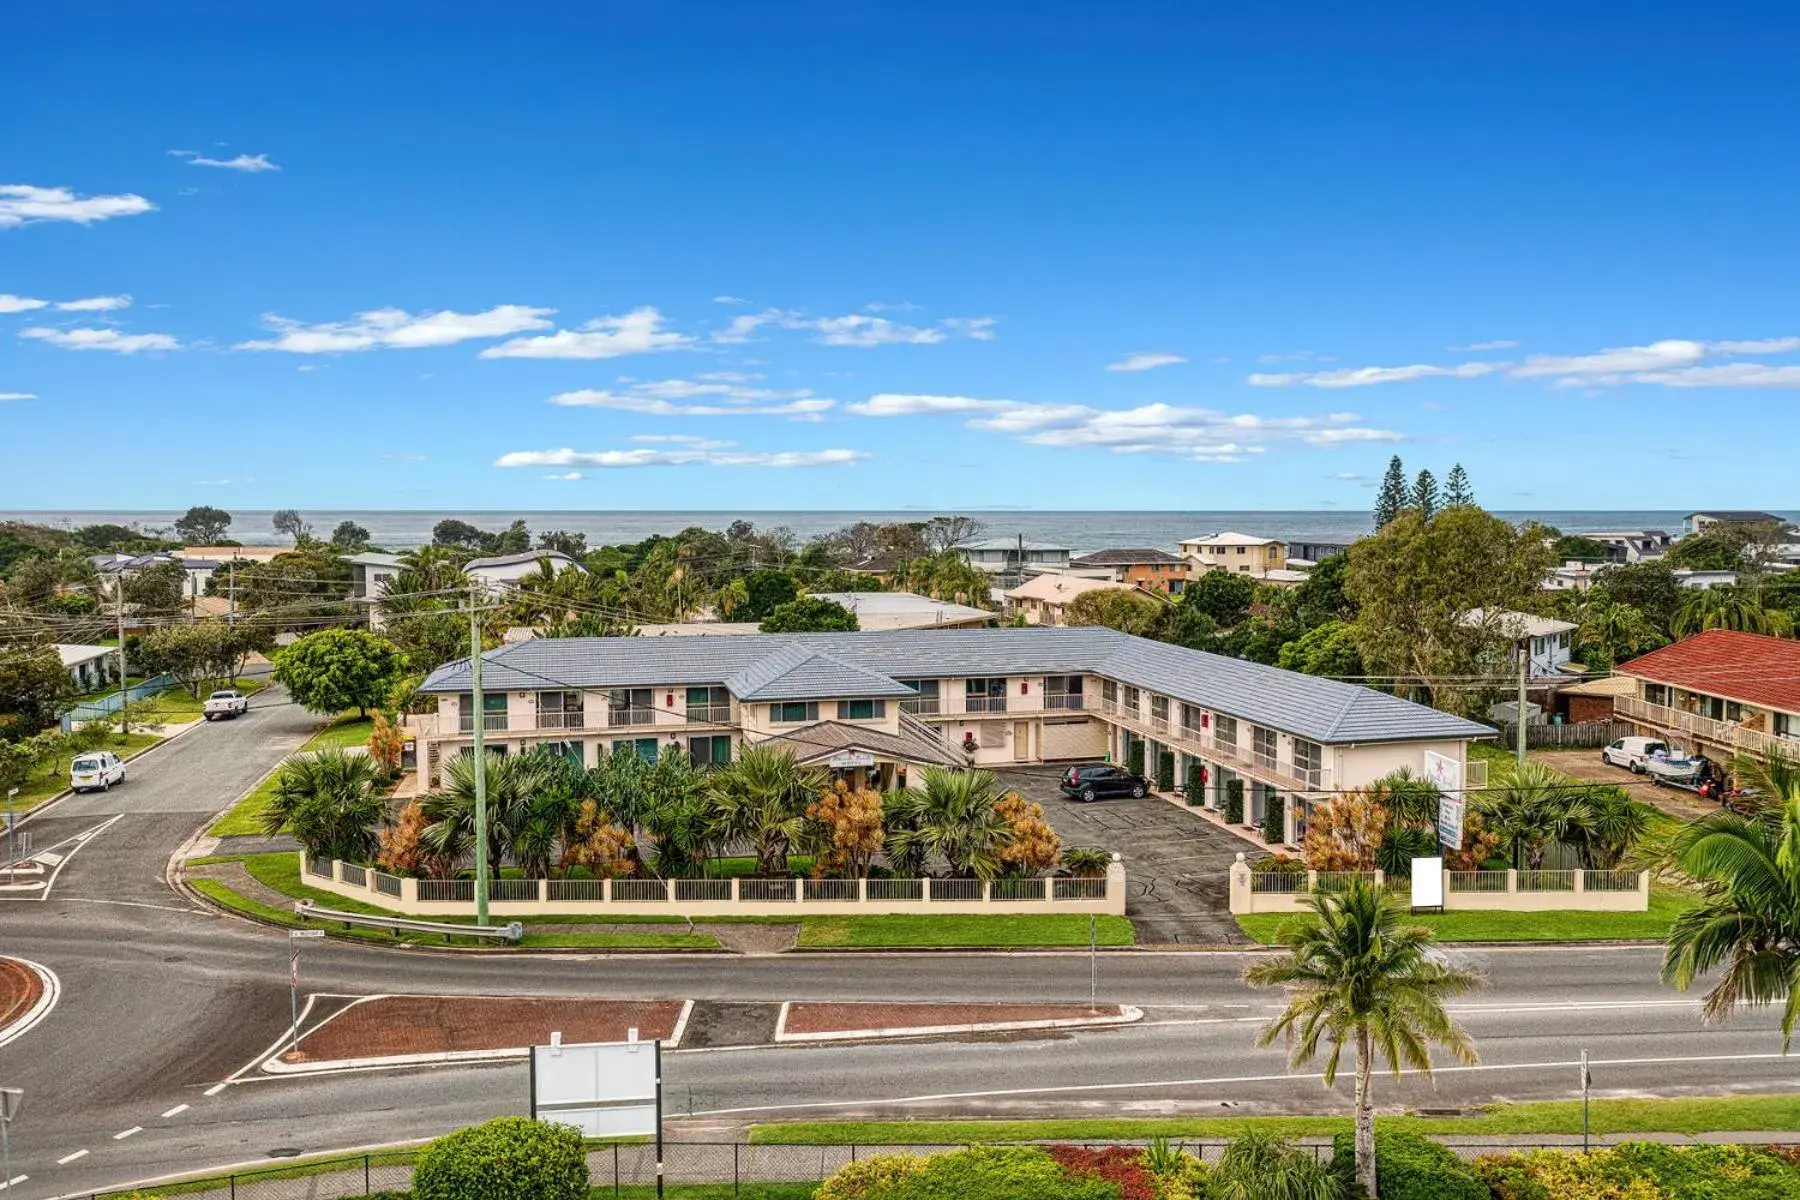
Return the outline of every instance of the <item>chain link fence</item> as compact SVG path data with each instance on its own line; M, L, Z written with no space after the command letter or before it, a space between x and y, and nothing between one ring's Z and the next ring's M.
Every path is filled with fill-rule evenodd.
M737 1143L668 1142L663 1153L666 1186L708 1185L708 1195L735 1195L758 1184L814 1185L848 1163L875 1156L897 1154L930 1155L968 1149L967 1143L804 1145ZM92 1193L88 1200L122 1200L127 1196L169 1194L213 1200L341 1200L407 1192L411 1188L412 1168L407 1155L376 1153L265 1168L155 1188ZM655 1147L648 1143L618 1143L589 1150L590 1183L596 1197L635 1200L653 1194L656 1177ZM1559 1141L1499 1142L1444 1141L1445 1146L1466 1159L1547 1149L1578 1154L1583 1149L1579 1137ZM1209 1163L1216 1163L1230 1142L1223 1139L1171 1139L1171 1144ZM1325 1162L1333 1155L1331 1139L1311 1137L1294 1140ZM1115 1146L1143 1147L1145 1141L1064 1141L1043 1144L1076 1145L1095 1150ZM1630 1137L1594 1138L1595 1147L1630 1140Z

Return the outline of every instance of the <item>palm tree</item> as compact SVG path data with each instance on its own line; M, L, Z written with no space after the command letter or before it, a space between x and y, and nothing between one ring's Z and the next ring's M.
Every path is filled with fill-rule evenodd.
M1800 1023L1800 787L1791 785L1785 794L1770 797L1753 817L1722 810L1691 822L1672 836L1666 862L1699 886L1703 901L1675 918L1668 936L1662 970L1663 979L1684 992L1700 977L1718 971L1718 978L1706 995L1702 1012L1710 1022L1725 1018L1741 1005L1762 1006L1785 1000L1781 1027L1785 1054Z
M1350 1043L1355 1059L1355 1151L1357 1178L1370 1196L1377 1195L1371 1078L1377 1053L1397 1077L1404 1067L1431 1074L1430 1045L1439 1045L1458 1061L1472 1064L1477 1058L1471 1038L1446 1012L1444 1000L1473 991L1484 982L1478 972L1450 964L1431 954L1432 934L1423 926L1403 924L1398 903L1362 879L1355 879L1341 890L1313 893L1305 899L1313 917L1287 922L1276 936L1286 953L1250 965L1243 976L1252 987L1286 987L1288 1006L1259 1035L1260 1046L1285 1038L1292 1068L1312 1064L1326 1042L1325 1086L1333 1087L1345 1043Z
M1560 839L1570 824L1570 802L1573 795L1568 778L1539 762L1530 761L1512 766L1503 782L1479 792L1476 805L1488 827L1509 847L1515 867L1527 865L1534 870L1541 868L1546 847Z
M386 815L387 803L381 793L382 779L378 766L367 755L352 755L338 748L291 756L277 773L273 795L261 818L264 831L271 836L290 831L313 857L333 858L360 863L369 862L377 849L376 828Z
M1713 629L1727 629L1790 638L1795 632L1792 616L1779 609L1765 609L1756 594L1745 588L1694 588L1685 599L1674 623L1673 633L1678 637Z
M907 792L894 802L899 825L888 842L901 857L921 869L934 856L945 861L952 877L996 878L1003 868L998 851L1011 835L1013 827L995 808L1004 793L992 772L928 767L923 774L924 789Z
M787 859L790 848L806 834L806 807L823 791L828 779L826 771L798 764L791 749L766 745L744 747L738 759L706 776L706 791L713 804L713 835L721 843L748 842L754 845L758 875L779 876L788 874Z
M485 752L486 798L489 862L496 865L504 861L532 820L534 799L550 779L553 763L549 754L535 751L509 756L491 750ZM451 757L443 768L446 787L425 797L421 805L429 822L420 839L432 855L447 862L458 861L471 850L475 833L474 757L470 753ZM534 855L536 847L529 847L526 855Z

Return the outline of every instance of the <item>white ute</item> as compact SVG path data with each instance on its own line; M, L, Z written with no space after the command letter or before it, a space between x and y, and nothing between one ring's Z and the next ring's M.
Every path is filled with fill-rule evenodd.
M203 704L203 715L208 722L220 718L234 718L247 712L248 706L248 696L236 690L220 690L212 693Z
M1646 771L1648 764L1660 750L1667 757L1672 757L1673 753L1666 742L1656 738L1637 736L1630 736L1616 740L1602 750L1602 761L1611 765L1624 767L1640 775Z

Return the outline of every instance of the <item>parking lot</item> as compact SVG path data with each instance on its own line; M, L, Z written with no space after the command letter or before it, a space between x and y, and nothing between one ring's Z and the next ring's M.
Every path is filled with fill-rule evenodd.
M1096 847L1120 853L1126 865L1129 896L1127 913L1136 928L1139 942L1217 945L1248 943L1228 911L1228 870L1239 850L1255 852L1252 846L1156 797L1104 799L1086 805L1063 797L1058 787L1062 766L998 771L1004 785L1039 803L1066 846Z

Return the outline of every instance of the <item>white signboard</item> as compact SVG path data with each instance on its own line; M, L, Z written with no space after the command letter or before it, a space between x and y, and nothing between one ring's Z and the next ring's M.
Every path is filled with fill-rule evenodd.
M1443 859L1434 857L1430 858L1415 858L1411 860L1411 904L1414 909L1429 908L1442 908L1444 903Z
M1444 794L1440 796L1438 816L1438 835L1440 843L1452 849L1460 849L1464 834L1464 821L1466 806L1464 799L1459 795Z
M1424 777L1434 784L1440 792L1461 797L1464 789L1464 766L1461 760L1428 749L1424 754Z
M850 750L832 754L828 760L829 768L838 769L866 768L875 766L875 756L870 752Z
M589 1137L650 1136L660 1132L659 1042L561 1044L553 1034L553 1045L533 1046L531 1062L532 1114L537 1119L572 1125Z

